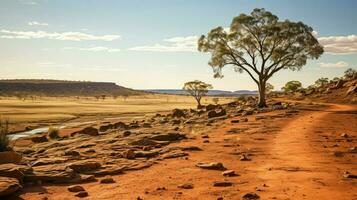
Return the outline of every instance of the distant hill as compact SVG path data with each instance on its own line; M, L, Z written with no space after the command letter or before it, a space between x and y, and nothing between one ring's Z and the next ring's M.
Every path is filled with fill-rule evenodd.
M257 91L243 90L233 91L235 92L220 90L209 90L208 94L206 95L213 96L232 96L251 95L256 95L258 94ZM187 92L181 89L151 89L149 90L143 90L146 92L157 93L164 94L183 95L187 95Z
M131 95L143 93L143 92L123 87L110 82L94 82L76 81L54 80L30 79L12 79L10 80L0 80L0 95L4 96L5 95L28 94L34 95L55 96L84 96L107 95Z

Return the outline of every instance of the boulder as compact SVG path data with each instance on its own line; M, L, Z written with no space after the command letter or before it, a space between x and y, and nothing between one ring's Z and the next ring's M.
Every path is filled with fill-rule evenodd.
M31 172L24 173L24 180L27 181L34 181L32 182L40 181L45 182L64 183L68 183L72 181L76 176L76 173L71 169L65 166L61 165L45 165L43 166L39 166L33 167Z
M114 179L112 177L108 176L104 177L104 178L100 180L100 183L106 184L115 183Z
M222 109L221 110L217 112L218 111L213 110L209 111L207 115L208 115L208 118L212 118L219 117L226 115L226 110Z
M14 151L3 151L5 152L0 152L0 164L12 163L17 164L22 160L22 155Z
M151 136L150 139L158 141L176 141L181 139L185 139L187 137L183 134L179 133L166 133L164 134L159 134Z
M214 181L213 184L214 187L226 187L231 186L234 184L232 182L228 181Z
M24 173L28 173L32 171L32 168L29 167L25 165L18 165L11 163L7 164L1 164L0 167L0 176L4 177L8 177L15 178L19 180L22 180Z
M22 188L22 187L17 179L13 178L5 177L0 177L0 197L6 196L15 193L17 191Z
M222 163L218 162L212 162L210 163L197 163L196 166L197 167L204 169L217 170L226 170L226 169L223 165Z
M44 136L37 136L31 137L31 141L34 143L41 143L49 141L48 140L46 136L47 135L42 135Z
M113 128L113 125L111 124L106 124L108 125L103 125L99 127L99 131L102 132L106 132L108 130Z
M219 107L221 106L217 105L210 104L206 106L205 109L207 111L215 110L216 109L221 108Z
M173 118L177 118L186 117L186 115L184 111L180 109L174 109L172 112L172 116Z
M95 170L101 167L101 164L99 162L90 160L80 160L82 161L77 161L72 163L66 166L68 166L68 167L76 172L80 173L88 171Z
M70 186L66 189L68 189L68 191L72 192L76 192L85 191L85 190L82 186L78 185L73 185L75 186Z
M241 197L243 198L241 199L246 200L259 200L260 198L260 196L254 193L247 193Z
M80 133L78 134L83 134L93 136L97 136L99 133L97 128L91 127L87 127L79 131L75 132L72 133L71 136L75 136L73 135Z
M88 196L88 192L84 191L81 191L77 193L74 195L77 197L83 198L81 197L87 197Z

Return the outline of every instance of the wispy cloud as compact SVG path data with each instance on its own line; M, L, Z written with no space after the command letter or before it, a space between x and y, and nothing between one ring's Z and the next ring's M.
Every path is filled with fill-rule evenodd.
M65 32L59 33L55 32L37 31L12 31L3 29L1 30L0 31L0 38L5 39L41 39L62 40L74 41L91 40L111 41L115 40L120 39L121 35L94 35L81 32Z
M35 21L31 21L27 23L29 24L27 25L34 26L48 26L48 23L45 23L41 22L43 23Z
M357 35L349 35L347 36L338 36L320 37L318 38L319 42L323 45L326 53L333 54L356 54L357 52Z
M165 39L162 41L167 44L157 44L145 46L138 46L130 48L129 50L136 51L143 51L164 52L197 52L197 44L198 36L189 36L185 37L176 37Z
M80 47L82 48L76 47L67 47L63 49L71 49L83 51L96 52L110 52L108 53L119 52L120 50L121 49L113 48L106 47L100 46L96 46L92 47L86 47L84 48Z
M338 61L340 62L332 63L322 63L324 62L319 63L320 67L327 68L343 68L349 66L349 64L348 63L343 61Z

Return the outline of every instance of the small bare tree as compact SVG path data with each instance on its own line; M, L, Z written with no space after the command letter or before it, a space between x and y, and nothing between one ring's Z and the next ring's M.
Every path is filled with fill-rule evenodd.
M187 82L186 82L183 87L183 90L187 91L190 95L194 97L197 102L197 107L200 108L202 107L201 102L202 97L206 95L208 92L208 90L213 88L212 85L206 83L198 80L193 81Z

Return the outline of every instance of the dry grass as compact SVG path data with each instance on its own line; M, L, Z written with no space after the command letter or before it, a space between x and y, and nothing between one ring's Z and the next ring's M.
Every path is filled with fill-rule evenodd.
M9 140L7 136L7 135L9 131L9 123L8 119L4 119L0 117L0 152L6 151L11 149L11 147L9 145Z
M132 96L125 98L120 95L117 99L109 98L103 101L101 100L97 100L93 97L81 97L78 99L75 97L57 98L51 97L37 97L36 101L22 101L15 98L0 98L0 113L11 119L10 127L11 131L22 130L27 126L44 126L45 124L49 125L53 123L61 122L70 120L79 122L110 118L118 118L125 121L134 117L144 117L145 115L157 112L163 112L171 110L175 108L196 108L196 101L191 97L187 96L165 95L159 95L149 94L151 95ZM213 104L212 99L215 97L209 97L202 99L202 104ZM232 98L226 97L219 97L219 103L224 103L232 101Z
M59 128L55 127L49 127L47 134L47 136L51 139L58 139L59 137Z

